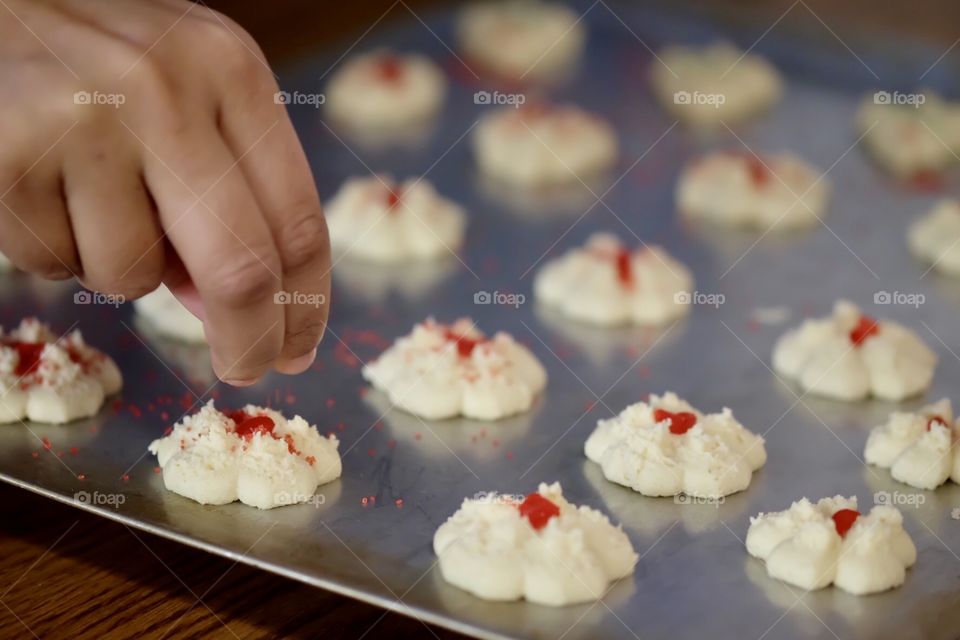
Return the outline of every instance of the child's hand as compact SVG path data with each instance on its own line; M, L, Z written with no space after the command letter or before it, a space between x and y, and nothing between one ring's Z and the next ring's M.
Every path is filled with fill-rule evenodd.
M255 42L239 26L209 9L181 0L5 0L0 7L0 249L20 268L56 280L77 276L89 289L136 298L166 282L205 322L216 374L233 385L251 384L271 368L296 374L308 368L327 321L330 259L326 226L310 170L283 105L275 103L276 82ZM279 304L290 296L274 296L282 291L294 294L291 304Z

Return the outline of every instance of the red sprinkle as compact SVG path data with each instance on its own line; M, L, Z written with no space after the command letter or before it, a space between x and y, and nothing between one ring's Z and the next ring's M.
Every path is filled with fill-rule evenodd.
M86 477L85 474L80 473L77 477L78 480L83 481L87 478Z
M52 444L50 440L45 436L41 438L43 448L49 452L52 448Z
M938 423L946 427L949 427L948 423L945 419L940 416L932 416L928 421L926 426L926 430L929 431L931 430L933 425Z
M659 408L654 410L654 420L658 423L666 420L670 421L669 429L672 434L679 435L684 434L697 423L697 416L690 412L681 412L673 413Z
M404 504L404 502L402 498L398 498L395 500L395 504L397 508L402 508Z
M18 352L18 363L15 372L17 376L22 377L33 373L38 369L41 359L41 355L46 345L45 343L37 343L13 342L6 345L13 348Z
M854 345L861 346L866 339L879 334L879 326L877 321L865 315L860 317L857 326L850 332L849 336Z
M858 511L850 509L841 509L832 515L837 533L843 538L861 514Z
M560 515L559 507L551 501L538 493L530 493L518 507L521 517L526 517L529 521L532 527L536 530L542 529L548 522L552 518Z

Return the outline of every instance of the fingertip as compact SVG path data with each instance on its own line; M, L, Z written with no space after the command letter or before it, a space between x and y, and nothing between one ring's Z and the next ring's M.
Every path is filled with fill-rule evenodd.
M287 375L296 375L304 372L309 369L316 359L318 349L314 349L303 355L291 359L287 359L278 361L274 368L278 372Z

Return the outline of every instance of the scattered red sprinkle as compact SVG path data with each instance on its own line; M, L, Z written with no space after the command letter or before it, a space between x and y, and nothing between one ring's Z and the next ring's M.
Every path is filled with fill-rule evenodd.
M52 444L49 439L45 436L41 438L43 448L49 452L52 448Z
M669 429L672 434L679 435L683 435L697 423L697 417L694 413L688 412L678 412L674 413L659 408L654 410L654 420L658 423L666 420L670 421Z
M368 452L368 456L373 457L376 455L376 449L374 448L369 448L367 454Z
M78 453L78 448L76 447L71 447L69 450L70 454L76 456Z
M130 477L129 474L124 474L121 478L123 482L129 482Z
M417 440L418 441L422 439L422 435L420 432L416 432L414 435L416 441Z
M505 457L509 460L513 460L514 456L513 452L507 452Z
M84 481L86 478L85 474L82 474L82 473L78 475L77 478L80 481Z
M404 502L402 498L398 498L395 500L395 504L397 508L402 508L404 504Z
M551 501L538 493L530 493L518 507L521 517L526 517L529 521L532 527L536 530L542 529L548 522L552 518L560 515L559 507Z
M387 443L387 447L390 449L394 449L397 445L397 441L394 439L389 439Z
M486 339L476 339L456 334L448 330L445 336L447 340L456 342L459 355L465 358L471 356L475 348L486 341Z
M832 515L837 533L843 538L861 514L858 511L850 509L841 509Z
M880 333L879 326L877 321L863 314L860 318L856 327L850 332L849 336L854 345L860 346L869 338Z
M305 459L307 463L311 466L315 465L317 459L313 456L307 456Z
M39 452L37 451L32 451L31 455L33 456L31 457L38 458L39 456Z
M335 398L332 397L327 399L325 403L327 408L332 408L334 407L336 403Z
M154 473L159 474L162 472L162 468L158 466L157 466L153 468Z
M369 498L368 497L364 497L361 499L361 503L363 506L367 506L369 502Z

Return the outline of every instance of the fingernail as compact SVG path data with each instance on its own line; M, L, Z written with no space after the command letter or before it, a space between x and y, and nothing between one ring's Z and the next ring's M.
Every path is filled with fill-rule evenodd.
M232 386L239 387L248 387L253 385L257 383L259 379L239 379L232 378L228 379L223 379L222 381Z
M301 373L305 371L312 365L316 358L317 352L315 347L313 350L301 356L278 363L275 367L277 371L284 374L293 375Z

